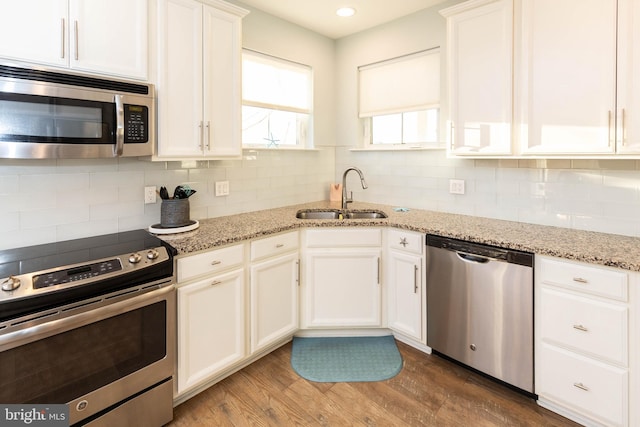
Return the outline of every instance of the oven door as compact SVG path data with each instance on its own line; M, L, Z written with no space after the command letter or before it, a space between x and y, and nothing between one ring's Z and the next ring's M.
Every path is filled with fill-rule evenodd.
M172 285L132 297L125 295L100 303L98 307L85 307L71 310L68 316L47 321L45 317L36 324L17 331L0 335L0 402L22 404L69 404L69 424L74 424L119 405L164 382L171 381L174 367L176 307L175 289ZM166 401L156 405L172 412L172 396Z

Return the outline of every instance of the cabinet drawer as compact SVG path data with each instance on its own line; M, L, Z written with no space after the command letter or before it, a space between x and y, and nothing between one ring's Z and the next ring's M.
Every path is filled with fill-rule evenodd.
M545 283L561 286L587 293L617 299L623 301L627 301L628 276L626 272L591 266L574 262L562 261L545 258L539 259L539 267L536 272L540 277L541 281Z
M332 248L347 247L363 247L372 246L377 247L381 246L381 230L377 229L359 229L347 228L349 229L315 230L306 230L306 247L328 247Z
M199 254L178 259L177 264L177 279L179 283L201 275L221 271L244 263L244 245L236 245L220 249L213 250Z
M298 231L278 235L258 240L251 242L251 261L291 251L298 248Z
M628 308L621 304L608 303L546 288L541 288L541 338L574 348L626 366L628 362Z
M424 245L423 234L415 233L401 230L389 229L387 233L388 241L388 246L391 248L419 255L422 254Z
M627 370L611 366L544 343L540 352L540 367L539 378L536 388L536 393L543 397L574 407L577 412L587 414L600 420L605 424L620 426L627 424L628 402L628 374Z

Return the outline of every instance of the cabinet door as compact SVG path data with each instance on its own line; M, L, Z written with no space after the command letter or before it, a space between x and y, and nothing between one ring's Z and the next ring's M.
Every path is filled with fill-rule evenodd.
M148 48L147 43L147 23L148 7L147 0L69 0L70 51L70 68L119 76L147 80L147 73Z
M640 3L635 0L618 0L618 62L617 109L616 144L618 153L640 153L640 24Z
M306 327L381 326L381 295L380 268L381 250L376 248L359 248L357 249L321 249L309 250L305 258L305 297L304 305Z
M520 92L518 119L523 154L613 153L615 149L614 138L616 70L616 0L522 0L522 10L520 16L522 28L522 43L520 55L519 82L516 86Z
M245 356L245 314L243 268L206 279L178 288L178 392L180 393L207 380Z
M388 287L388 326L392 329L423 342L423 302L422 275L422 257L392 250L388 254L388 262L389 270L387 283Z
M7 58L57 66L66 66L69 58L68 46L69 26L67 7L67 0L9 0L2 3L3 10L0 14L0 41L0 56Z
M157 88L158 98L158 157L174 158L201 157L203 153L202 136L202 4L192 0L164 0L159 2L158 15L159 40L158 45L158 84Z
M203 91L204 95L204 115L203 113L205 155L219 157L241 155L241 33L241 22L238 16L206 6L204 10L203 33L204 48L203 53L204 79Z
M442 14L454 13L447 20L451 118L449 140L449 150L457 155L473 154L490 155L511 153L512 105L512 49L513 7L512 0L501 0L468 10L464 6L452 8Z
M297 252L256 264L251 266L251 352L253 353L262 349L282 338L293 335L298 327L298 257Z

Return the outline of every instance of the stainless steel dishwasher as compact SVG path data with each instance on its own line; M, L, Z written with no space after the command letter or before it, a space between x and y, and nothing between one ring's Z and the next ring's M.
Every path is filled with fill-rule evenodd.
M435 351L532 394L533 391L533 254L431 235L427 235L427 275L426 280L427 294L427 344Z

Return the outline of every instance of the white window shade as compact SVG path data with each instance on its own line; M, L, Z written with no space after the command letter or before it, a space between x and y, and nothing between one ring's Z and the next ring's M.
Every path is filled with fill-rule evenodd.
M244 50L243 55L243 77L242 81L243 99L243 104L257 107L296 112L306 113L310 112L311 67L284 60L255 52Z
M360 118L389 114L421 110L438 106L440 97L440 53L438 48L425 51L378 63L359 67L359 114Z

